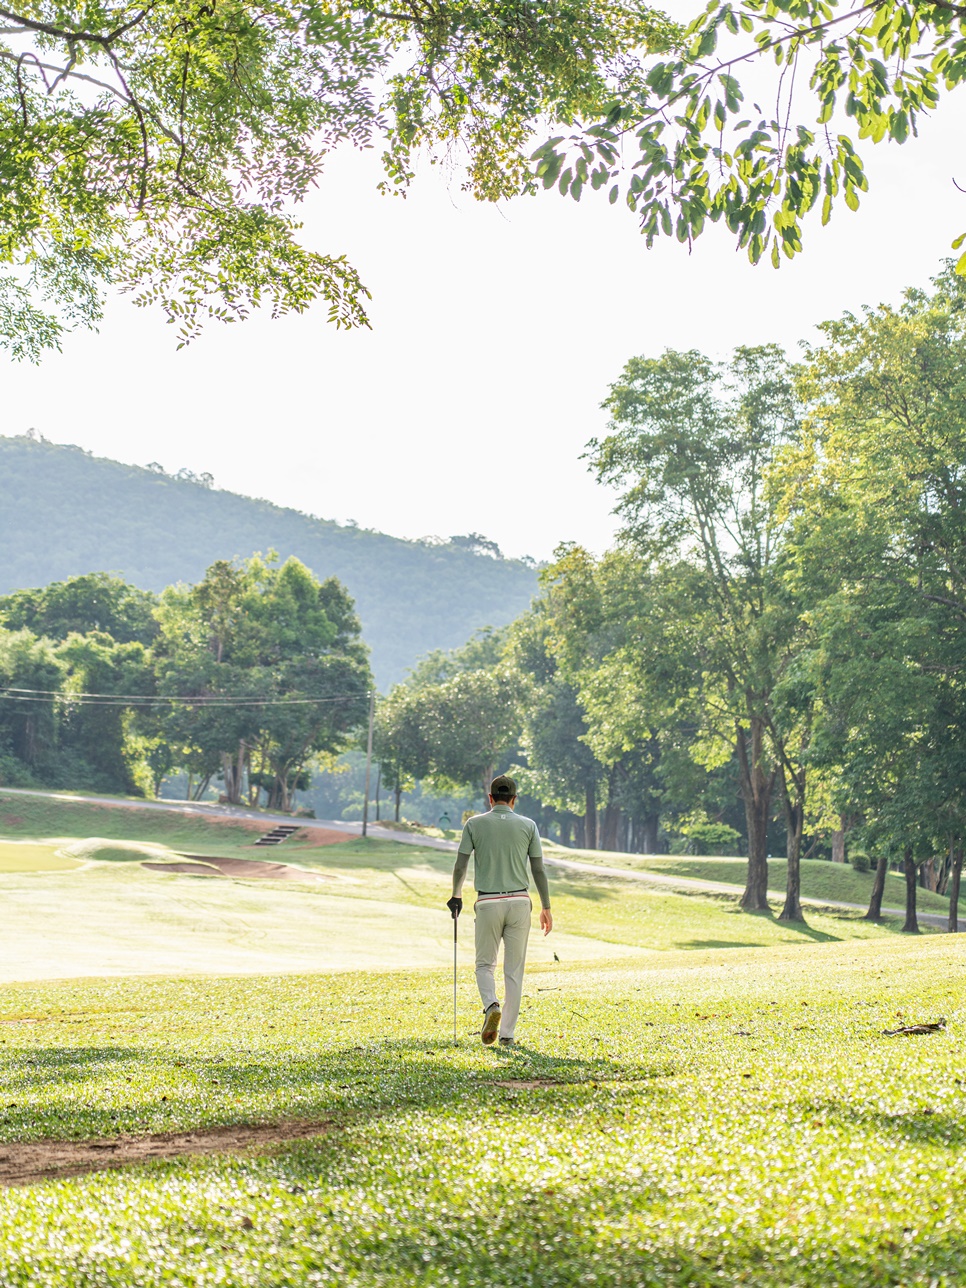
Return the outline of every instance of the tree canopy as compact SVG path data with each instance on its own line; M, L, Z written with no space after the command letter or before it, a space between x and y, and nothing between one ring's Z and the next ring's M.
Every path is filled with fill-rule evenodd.
M710 0L668 55L647 60L640 76L621 88L595 122L584 121L569 135L553 136L534 156L540 182L578 200L585 188L606 189L613 203L622 198L638 219L649 246L662 235L690 243L712 223L723 223L755 263L768 254L775 267L803 249L803 217L818 209L825 225L839 202L856 211L868 185L861 154L862 145L889 140L901 144L916 134L919 120L966 79L966 7L945 1L909 4L894 0Z
M343 255L306 247L294 209L321 177L325 156L338 144L383 145L387 187L403 191L411 179L414 150L463 149L467 187L484 199L500 198L528 186L530 137L537 120L570 120L598 113L615 88L636 75L635 51L666 40L672 25L646 7L623 0L409 0L401 4L362 0L32 0L0 12L0 148L3 158L0 228L0 338L15 357L36 357L74 323L96 324L107 285L131 292L138 304L159 303L185 344L210 317L237 321L262 304L275 314L303 310L320 298L336 326L365 325L367 289Z

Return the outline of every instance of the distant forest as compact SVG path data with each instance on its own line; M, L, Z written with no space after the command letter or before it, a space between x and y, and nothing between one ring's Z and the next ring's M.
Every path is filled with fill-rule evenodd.
M110 572L143 589L157 592L176 582L197 583L212 562L276 550L283 561L295 555L320 578L338 577L354 600L379 687L399 681L419 657L433 650L455 648L481 627L505 625L526 609L537 589L537 571L527 562L502 558L495 545L476 535L452 538L440 544L398 539L375 531L316 518L266 502L211 488L211 477L130 466L94 456L77 447L53 444L33 435L0 438L0 594L94 572Z

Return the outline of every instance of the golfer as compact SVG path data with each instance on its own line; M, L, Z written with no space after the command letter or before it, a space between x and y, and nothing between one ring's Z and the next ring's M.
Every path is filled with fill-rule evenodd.
M461 893L471 855L475 854L474 883L476 888L475 919L476 979L484 1010L482 1042L491 1046L498 1036L502 1046L512 1045L521 1004L524 970L531 919L528 861L541 901L540 925L546 936L553 926L548 885L537 826L532 820L513 813L518 791L514 779L502 774L491 781L489 797L491 808L489 812L471 817L464 826L453 874L453 896L446 904L455 918L462 911ZM501 941L504 949L505 1004L502 1009L496 993L495 973Z

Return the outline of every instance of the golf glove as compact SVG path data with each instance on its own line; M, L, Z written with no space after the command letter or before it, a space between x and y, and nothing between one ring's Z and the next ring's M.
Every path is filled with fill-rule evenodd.
M463 904L462 898L453 895L447 902L447 907L451 912L453 919L457 919L462 910Z

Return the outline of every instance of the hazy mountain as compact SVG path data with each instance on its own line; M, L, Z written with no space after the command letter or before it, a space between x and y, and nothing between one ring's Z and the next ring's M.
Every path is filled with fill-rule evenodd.
M380 686L402 678L407 667L431 649L456 647L480 627L507 623L526 608L537 587L536 571L526 563L494 556L487 547L462 538L439 545L398 539L378 532L322 520L263 501L212 488L207 478L130 466L28 436L0 437L0 594L94 571L112 572L145 589L157 591L176 581L196 581L213 560L276 550L282 558L295 554L319 577L339 576L355 599Z

